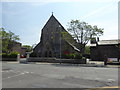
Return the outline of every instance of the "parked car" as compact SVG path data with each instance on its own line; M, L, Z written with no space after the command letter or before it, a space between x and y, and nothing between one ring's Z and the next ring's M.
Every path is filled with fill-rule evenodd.
M26 56L25 55L21 55L20 58L26 58Z

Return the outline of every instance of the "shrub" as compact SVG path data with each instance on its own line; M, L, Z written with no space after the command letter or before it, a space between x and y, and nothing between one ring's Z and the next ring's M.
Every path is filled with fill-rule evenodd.
M70 59L74 59L75 58L75 54L71 53L72 54L68 54L68 58Z
M15 51L10 53L11 54L16 54L17 55L21 53Z
M62 56L67 59L74 59L76 55L73 53L69 53L71 54L63 54Z
M69 59L82 59L82 54L77 54L79 53L76 54L72 53L70 54L62 54L62 58Z
M17 58L17 54L18 56L19 52L11 52L10 54L2 53L2 58Z
M62 58L69 59L74 59L75 55L76 54L70 53L72 54L62 54Z
M82 59L82 55L80 54L75 54L75 59Z
M8 58L8 54L4 53L2 53L2 58Z
M17 55L20 53L16 52L12 52L8 55L10 59L11 58L17 58Z

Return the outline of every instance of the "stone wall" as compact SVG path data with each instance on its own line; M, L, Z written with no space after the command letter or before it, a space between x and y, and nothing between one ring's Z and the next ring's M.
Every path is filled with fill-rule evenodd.
M82 60L78 59L63 59L49 58L43 58L35 57L31 57L26 60L29 62L41 62L54 63L65 63L78 64L86 64L88 62L84 59L80 59Z

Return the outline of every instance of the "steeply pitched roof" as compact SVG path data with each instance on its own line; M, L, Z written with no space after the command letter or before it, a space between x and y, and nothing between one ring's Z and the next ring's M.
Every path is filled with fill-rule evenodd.
M62 29L61 28L62 32L67 32L71 37L72 39L72 37L65 29L61 24L54 16L53 14L52 14L44 26L42 30L43 32L44 30L44 28L48 25L50 24L51 26L51 22L53 25L53 22L57 22L58 24L57 23L58 27L60 26ZM69 41L69 43L64 39L66 42L76 50L78 51L80 50L75 47L77 46L75 46L71 43ZM36 47L39 47L41 43L42 39L41 39L40 43L38 43L34 49L34 50L38 48ZM41 36L42 38L42 35ZM74 39L73 38L73 40L74 40Z
M80 50L74 46L74 45L69 42L67 42L73 49L79 52L80 52Z
M73 38L65 29L61 24L54 16L53 13L48 21L53 18L54 20L55 18L55 22L56 20L63 29L61 29L68 33L69 37L70 35L72 39ZM73 49L79 52L81 51L76 47L76 46L64 39L72 48L73 46ZM74 41L77 43L75 40Z
M95 44L96 43L89 45L92 46L96 46L97 44L100 45L112 45L119 44L120 43L120 39L115 39L117 40L102 40L98 42Z
M98 45L105 45L116 44L120 43L120 40L102 40L98 42Z
M65 30L65 29L61 24L55 17L53 14L52 14L46 23L43 28L43 30L45 26L46 28L46 26L49 22L53 20L59 23L60 26Z

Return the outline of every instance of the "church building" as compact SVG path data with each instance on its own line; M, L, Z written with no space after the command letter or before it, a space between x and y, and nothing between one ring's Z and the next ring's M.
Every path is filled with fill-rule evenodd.
M37 56L38 57L52 57L61 58L63 54L78 53L80 53L79 46L72 36L70 35L60 23L54 16L53 13L43 28L41 34L40 42L37 44L33 50L33 54L34 52ZM64 37L63 33L67 33L67 35L68 36ZM69 40L67 39L68 37L69 39Z

